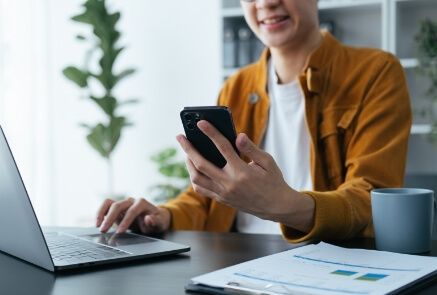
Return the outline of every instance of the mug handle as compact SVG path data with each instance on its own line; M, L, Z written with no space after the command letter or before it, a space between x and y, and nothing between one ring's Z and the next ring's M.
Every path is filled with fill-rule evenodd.
M433 209L433 221L431 229L433 230L431 230L431 234L433 237L434 229L435 225L436 227L437 211L437 202L435 198L435 196L434 194L433 206L434 204ZM432 237L431 238L432 240Z

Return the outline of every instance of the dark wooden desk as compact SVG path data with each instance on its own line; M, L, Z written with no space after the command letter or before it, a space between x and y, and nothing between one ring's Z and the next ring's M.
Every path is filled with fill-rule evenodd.
M111 266L59 274L54 274L4 254L0 252L0 294L36 294L40 295L49 294L57 295L76 294L110 295L149 294L186 294L183 287L195 276L252 259L301 246L302 244L295 245L287 243L278 235L254 235L231 233L214 233L181 231L167 233L159 237L192 246L190 252L167 257L155 258L138 262ZM374 248L373 240L364 239L335 243L340 246L351 247ZM416 294L437 294L437 281L436 283ZM433 248L430 255L437 256L437 241L434 241Z

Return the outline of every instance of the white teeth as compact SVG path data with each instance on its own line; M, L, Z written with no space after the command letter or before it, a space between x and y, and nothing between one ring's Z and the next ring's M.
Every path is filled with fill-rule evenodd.
M263 23L268 24L273 24L278 22L284 19L282 18L284 17L276 17L278 18L274 18L266 19L264 20Z

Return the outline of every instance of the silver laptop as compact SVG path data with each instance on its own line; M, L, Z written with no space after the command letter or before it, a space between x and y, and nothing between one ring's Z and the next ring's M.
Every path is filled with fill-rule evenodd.
M189 251L190 247L184 245L131 233L119 234L112 233L101 234L97 228L73 228L60 232L41 229L35 213L2 128L0 127L0 235L0 250L6 253L51 271L70 269L139 259L179 253Z

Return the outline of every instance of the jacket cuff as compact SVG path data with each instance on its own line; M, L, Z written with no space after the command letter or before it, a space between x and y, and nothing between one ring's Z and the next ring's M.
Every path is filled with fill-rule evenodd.
M347 212L349 212L349 206L344 198L332 192L301 191L301 193L307 194L314 198L315 202L315 219L313 229L308 233L304 233L296 230L283 224L280 225L284 239L291 243L298 243L310 240L337 239L346 237L350 227L351 218Z
M192 218L185 210L181 209L181 205L175 204L171 200L166 203L156 207L160 208L164 208L169 210L171 215L171 219L170 226L169 230L202 230L204 224L199 220L193 224Z

